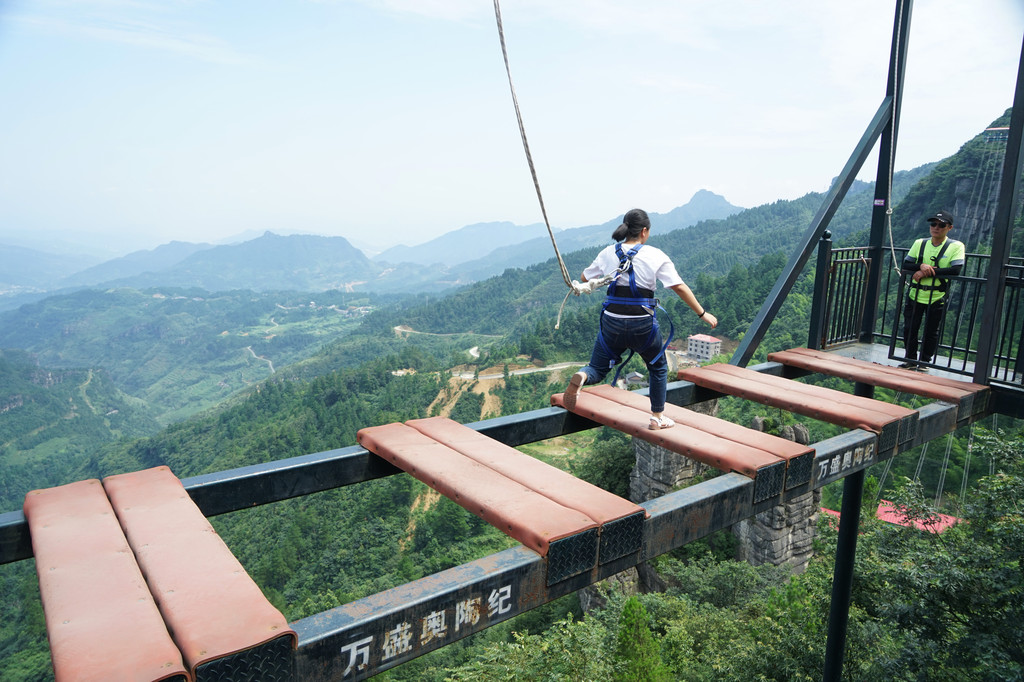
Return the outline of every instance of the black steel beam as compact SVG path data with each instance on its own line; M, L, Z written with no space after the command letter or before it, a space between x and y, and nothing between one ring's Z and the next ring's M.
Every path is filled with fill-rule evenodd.
M401 472L398 468L360 447L354 446L182 479L183 486L206 516L213 516L362 482ZM507 445L514 447L596 427L596 423L554 406L512 416L485 420L466 425ZM27 522L20 510L0 514L0 565L33 557ZM685 406L722 396L718 393L698 387L686 380L668 384L668 399L674 404ZM768 362L749 367L754 371L780 376L793 374L779 363ZM926 429L922 426L920 431L933 434L926 441L949 431ZM922 424L932 405L919 409ZM773 498L759 504L758 508L776 503ZM993 406L1010 405L1000 401L993 401ZM981 418L985 413L974 415L971 421ZM922 442L920 433L914 443Z
M0 564L23 560L33 557L31 542L27 521L21 510L0 514Z
M973 380L977 383L987 384L990 380L995 352L1002 329L1001 316L1004 301L1006 265L1011 252L1013 224L1020 201L1020 189L1024 168L1024 44L1022 44L1008 138L996 212L993 223L992 258L990 262Z
M788 262L755 317L731 359L731 364L743 367L748 363L783 304L785 299L842 201L891 116L894 101L890 96L883 100L846 165L829 191L800 241L795 248Z
M828 285L830 277L832 246L831 231L825 230L818 243L812 306L810 315L807 347L816 350L822 350L827 333L826 329L828 313L826 307L828 303Z
M402 472L399 468L358 446L311 454L182 479L182 483L195 503L207 517L297 497L379 478Z
M992 394L990 398L989 411L1000 414L1004 414L1019 419L1024 419L1024 392L1018 386L1008 386L993 382L991 385Z
M913 4L911 0L896 3L893 34L891 45L886 95L894 100L891 118L882 135L880 140L867 258L873 265L869 272L859 333L861 341L869 341L873 335L884 259L882 249L887 226L893 210L891 191L894 160L898 137L905 71Z

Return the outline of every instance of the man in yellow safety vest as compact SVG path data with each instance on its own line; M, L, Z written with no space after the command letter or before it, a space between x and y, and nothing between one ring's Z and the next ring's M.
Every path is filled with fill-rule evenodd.
M938 211L927 219L931 237L917 240L906 255L902 267L902 273L911 275L904 312L903 336L906 361L900 367L923 369L918 363L931 363L938 347L940 329L948 300L949 278L959 274L965 262L965 248L963 243L948 237L948 233L953 227L953 216L945 211ZM918 337L922 320L924 321L924 331L919 355L918 350Z

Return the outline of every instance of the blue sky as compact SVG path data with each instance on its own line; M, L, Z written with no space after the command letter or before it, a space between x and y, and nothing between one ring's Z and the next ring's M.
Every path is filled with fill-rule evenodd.
M471 223L506 220L525 226L542 220L519 135L498 42L492 3L486 0L220 0L0 0L0 244L48 239L52 249L117 254L176 240L216 242L248 232L304 232L344 236L362 246L414 245ZM635 206L662 213L684 203L700 188L717 192L734 204L749 207L825 189L842 168L884 95L894 0L557 0L503 0L501 7L514 80L549 217L560 228L602 223ZM1017 0L916 0L897 169L912 168L950 155L1010 106L1024 31L1024 4ZM862 177L873 180L874 158Z

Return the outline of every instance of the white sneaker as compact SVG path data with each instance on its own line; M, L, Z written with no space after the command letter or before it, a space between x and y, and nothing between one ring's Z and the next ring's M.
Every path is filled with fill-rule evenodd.
M662 415L660 418L653 416L650 417L649 430L657 430L670 428L676 424L669 416Z
M583 370L577 372L573 375L565 392L564 391L563 401L566 408L571 411L575 408L578 394L582 385L586 383L588 376Z

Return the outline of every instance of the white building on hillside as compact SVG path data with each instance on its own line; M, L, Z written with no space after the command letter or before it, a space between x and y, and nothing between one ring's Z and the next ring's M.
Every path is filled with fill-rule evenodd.
M696 334L688 337L687 355L700 360L710 360L715 356L721 354L721 340L715 337L704 334Z

